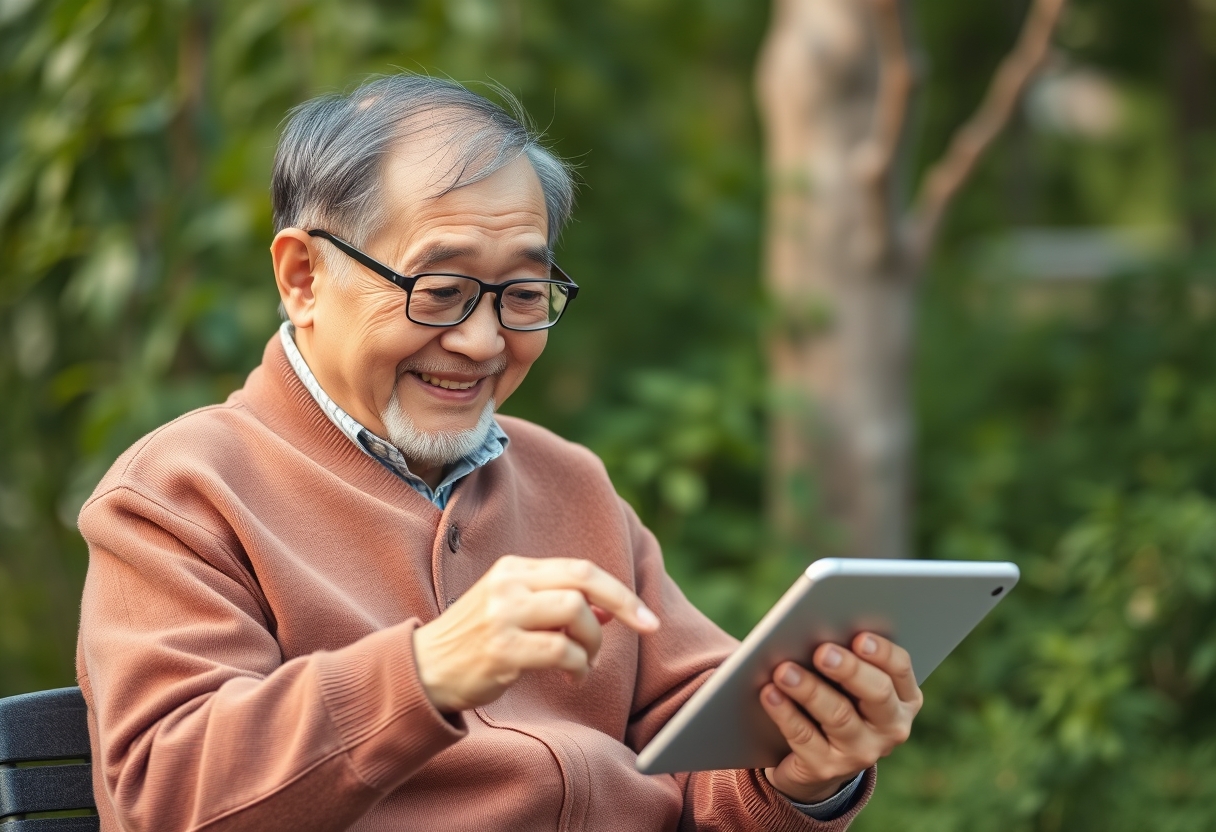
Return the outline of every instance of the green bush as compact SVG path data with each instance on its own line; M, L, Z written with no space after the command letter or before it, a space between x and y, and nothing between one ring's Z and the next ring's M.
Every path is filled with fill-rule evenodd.
M921 434L918 491L920 551L930 557L1012 559L1023 569L1021 585L925 685L927 703L910 744L882 766L882 790L855 827L860 830L1191 830L1211 827L1216 800L1216 489L1216 352L1211 347L1216 295L1211 262L1199 260L1123 278L1098 288L1083 308L1041 319L1019 311L1019 287L969 279L941 280L926 303L918 376Z
M763 186L749 75L765 22L766 4L725 0L623 0L576 4L537 0L199 0L0 0L0 391L0 695L70 683L84 548L73 526L77 507L112 459L139 435L190 408L222 399L257 360L276 323L269 269L269 163L280 118L294 103L396 65L499 80L518 92L564 153L580 162L587 187L558 256L586 290L509 409L592 446L664 544L670 570L695 601L733 633L745 633L811 555L766 552L760 515L764 433L758 266ZM940 266L922 308L918 379L917 551L928 557L1011 558L1023 567L1023 584L926 684L927 704L912 741L882 766L881 789L856 830L1192 830L1210 827L1216 801L1214 559L1216 548L1216 354L1212 348L1213 262L1197 259L1101 286L1081 309L1043 319L1018 313L1019 288L980 280L962 267ZM1171 208L1175 146L1155 115L1151 141L1093 149L1068 138L1041 139L1019 125L963 196L946 244L1016 222L1109 223ZM922 167L973 103L1011 35L1014 17L967 0L915 5L935 71L929 75L914 164ZM1081 58L1119 68L1162 113L1170 107L1154 90L1163 73L1164 4L1078 1L1061 37Z

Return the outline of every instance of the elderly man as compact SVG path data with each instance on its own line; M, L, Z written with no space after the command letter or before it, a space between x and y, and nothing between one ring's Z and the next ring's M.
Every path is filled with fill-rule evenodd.
M185 415L142 439L119 459L81 512L80 527L91 548L77 657L95 753L95 790L104 830L511 830L843 830L874 788L873 763L906 738L921 699L903 650L865 633L847 649L825 646L814 657L817 674L786 663L759 695L793 750L776 768L645 777L634 770L635 755L736 645L688 603L665 573L658 544L621 499L593 454L524 421L493 415L525 377L578 288L553 262L551 248L573 204L571 176L515 117L457 84L397 74L299 107L285 127L274 164L272 265L287 320L242 388L224 403Z

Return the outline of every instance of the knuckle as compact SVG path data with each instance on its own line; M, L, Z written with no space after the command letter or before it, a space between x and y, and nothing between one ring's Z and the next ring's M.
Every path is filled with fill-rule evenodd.
M556 601L557 610L568 618L572 618L578 614L585 605L585 600L582 594L575 590L562 590Z
M823 720L823 724L827 727L839 730L844 728L849 725L853 718L854 710L852 706L846 701L836 701L829 709Z
M510 633L499 633L486 641L484 649L487 655L495 665L502 666L512 664L511 659L514 653L516 640Z
M483 607L485 616L489 620L497 622L502 622L506 620L511 606L501 595L494 594L487 599Z
M517 580L516 576L510 567L498 568L496 566L486 573L483 579L491 593L501 593L514 586Z
M564 637L557 634L555 634L546 640L543 647L543 654L545 659L554 663L560 663L567 655L569 648L567 641Z
M595 567L590 561L579 559L575 559L570 562L569 569L569 574L577 580L583 581L588 580L593 576Z
M519 679L521 672L518 668L512 667L500 669L493 677L494 682L501 687L508 687L512 685Z
M895 744L891 750L896 746L904 744L911 738L911 729L908 727L902 727L894 733ZM891 753L889 749L887 753Z
M787 738L792 745L803 746L810 744L815 738L816 731L812 725L806 720L799 720L788 726Z
M496 573L509 573L519 569L522 558L516 555L504 555L497 560L492 567L491 572Z
M906 650L895 646L889 659L889 665L893 674L902 677L908 676L912 675L912 665L910 657Z
M895 744L892 747L904 744L910 739L911 735L912 727L910 722L901 721L888 733ZM890 753L889 749L886 753Z

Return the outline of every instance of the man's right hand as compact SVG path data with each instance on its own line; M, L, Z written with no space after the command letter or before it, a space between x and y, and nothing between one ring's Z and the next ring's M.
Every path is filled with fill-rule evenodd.
M498 698L525 670L562 669L579 682L586 676L602 642L601 615L593 606L642 634L657 631L660 622L633 592L611 575L587 560L560 558L533 559L505 555L441 616L414 631L414 651L421 682L432 703L442 712L451 713L487 704Z

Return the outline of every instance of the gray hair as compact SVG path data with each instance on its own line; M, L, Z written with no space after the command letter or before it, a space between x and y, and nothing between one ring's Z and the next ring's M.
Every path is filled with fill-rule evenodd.
M322 227L361 248L383 223L382 162L398 143L425 132L447 134L451 167L444 173L436 197L486 178L521 155L527 156L539 179L546 203L548 244L553 247L573 208L575 186L571 166L540 144L541 133L536 131L518 99L498 83L488 85L505 104L505 108L453 81L422 75L403 73L373 78L349 93L325 95L303 103L290 112L276 151L271 186L275 234L287 227L313 228ZM329 270L341 282L350 263Z

